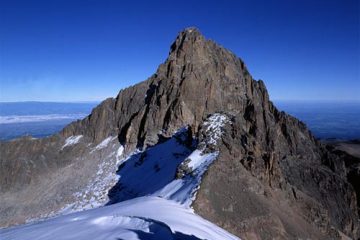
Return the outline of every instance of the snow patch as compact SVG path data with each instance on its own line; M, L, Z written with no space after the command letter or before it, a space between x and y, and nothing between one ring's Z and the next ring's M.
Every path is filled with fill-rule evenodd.
M77 144L79 141L83 136L84 135L78 135L76 136L72 136L68 137L65 141L65 143L62 147L61 150L62 150L66 147Z
M204 154L203 151L199 150L195 150L195 151L191 153L191 154L188 158L190 159L189 163L186 165L190 168L194 170L199 169L203 166L201 165L209 165L209 164L217 155L217 151L216 153Z
M184 129L182 129L171 138L164 142L148 148L144 151L135 150L126 160L120 160L118 173L119 179L118 183L114 186L111 192L111 203L115 203L121 201L128 200L135 197L151 195L153 194L173 180L175 176L177 166L186 159L186 157L192 152L187 145L186 147L187 133Z
M176 201L184 206L189 208L194 200L195 200L196 194L199 188L201 181L203 175L212 162L217 158L219 152L215 152L206 154L199 150L195 150L195 151L191 153L186 162L189 171L183 178L179 179L175 179L168 184L164 187L152 195Z
M93 179L89 183L82 191L74 193L74 196L76 200L73 204L69 204L60 211L60 213L65 214L73 212L86 210L105 205L109 201L108 192L119 180L119 176L116 172L120 164L129 159L123 156L124 147L121 144L117 149L118 143L111 144L110 154L106 156L100 164L99 163L98 169ZM106 145L115 138L109 138L111 139L107 138Z
M216 145L218 140L220 139L223 133L223 128L226 123L230 123L230 120L226 115L218 113L214 113L216 114L212 114L203 124L203 127L205 127L205 132L210 138L205 140L207 145L208 144Z
M106 138L101 142L94 148L92 149L90 153L92 153L97 150L100 150L107 147L110 142L117 138L116 136L114 137L110 136Z
M118 148L116 156L118 162L119 161L121 160L121 155L122 157L124 150L124 148L121 144L119 148Z
M196 199L196 194L199 189L202 178L203 175L211 164L217 159L219 152L217 151L206 153L206 146L211 145L217 145L218 140L220 139L223 133L223 128L226 123L230 123L229 118L225 115L217 113L212 115L203 123L203 127L208 138L204 139L203 142L199 143L200 149L195 150L182 162L178 168L178 172L180 168L183 175L180 179L175 179L154 194L153 195L173 200L182 204L187 207L191 207L192 202Z

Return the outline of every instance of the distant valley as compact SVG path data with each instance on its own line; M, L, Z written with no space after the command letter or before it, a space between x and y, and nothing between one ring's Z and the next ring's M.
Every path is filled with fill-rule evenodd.
M12 102L10 103L0 103L0 140L9 140L23 136L31 136L35 138L39 138L48 136L60 131L65 126L71 122L86 117L99 102L79 103L53 102Z

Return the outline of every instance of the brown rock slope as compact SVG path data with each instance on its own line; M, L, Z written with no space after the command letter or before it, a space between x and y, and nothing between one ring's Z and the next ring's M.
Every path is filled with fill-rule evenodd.
M38 200L47 204L48 211L58 209L71 200L71 196L93 173L92 166L102 161L104 153L89 154L89 146L94 146L109 136L117 136L118 141L125 146L126 152L156 144L161 136L168 137L181 127L189 125L194 136L199 137L199 127L208 114L223 112L232 117L232 124L228 124L223 135L219 158L210 168L203 181L194 206L196 212L244 239L280 239L303 238L320 239L339 238L341 233L354 238L360 236L355 192L347 180L344 161L321 146L313 137L304 124L283 112L279 112L269 100L267 91L263 82L253 80L243 61L227 50L202 36L197 29L190 28L180 33L171 47L169 57L148 80L120 91L117 97L105 100L84 120L72 123L60 133L49 138L38 140L22 139L1 144L0 190L8 200L0 202L4 206L0 210L6 225L9 221L20 222L17 215L36 216L45 208L39 207ZM67 137L83 135L80 143L61 150ZM19 210L13 195L27 200L21 203L24 209L31 205L33 210ZM52 190L40 198L33 195L37 192L50 185Z

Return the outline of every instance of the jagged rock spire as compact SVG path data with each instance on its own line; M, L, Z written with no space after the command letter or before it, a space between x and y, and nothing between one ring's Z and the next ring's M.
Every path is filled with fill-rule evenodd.
M204 37L203 36L198 29L194 27L189 27L191 28L187 28L180 32L171 47L170 56L172 52L176 52L180 50L180 49L185 51L189 50L187 48L188 46L193 44L197 41L204 41Z

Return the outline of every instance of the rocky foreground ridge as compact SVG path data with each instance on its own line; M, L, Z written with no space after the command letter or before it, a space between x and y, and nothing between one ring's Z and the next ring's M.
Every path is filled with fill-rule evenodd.
M303 123L291 116L277 110L270 100L264 83L253 79L242 60L229 51L210 40L205 39L197 29L189 28L180 33L172 45L167 60L161 64L155 74L145 81L120 91L116 98L109 98L96 107L88 117L67 126L58 134L42 139L21 138L13 141L0 143L0 224L6 226L22 223L31 218L37 218L59 210L76 199L73 194L86 188L101 164L106 166L99 176L108 177L120 155L133 153L137 148L143 150L162 142L172 136L181 128L187 127L190 138L198 142L206 142L207 134L201 131L203 122L210 114L224 114L229 120L222 127L223 134L217 145L206 146L208 152L218 151L219 155L209 168L201 182L201 186L192 205L196 213L244 239L342 239L360 237L357 198L354 188L348 180L344 158L328 150L315 139ZM118 179L110 179L99 191L113 187ZM174 172L174 177L182 177Z

